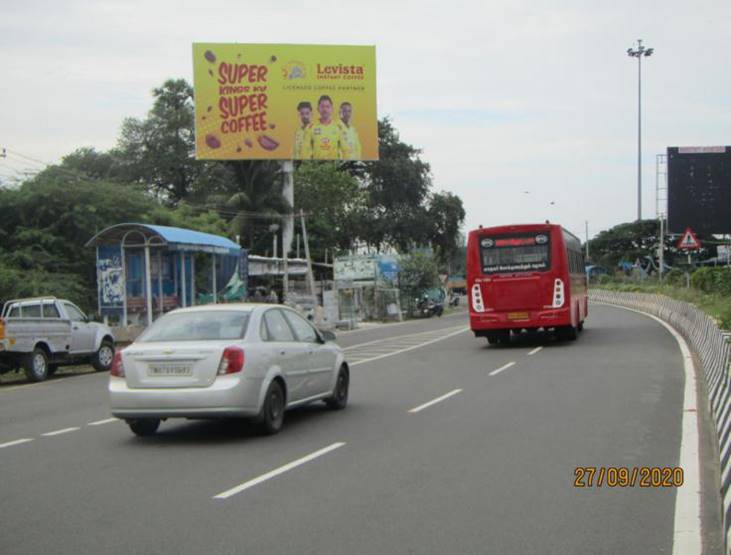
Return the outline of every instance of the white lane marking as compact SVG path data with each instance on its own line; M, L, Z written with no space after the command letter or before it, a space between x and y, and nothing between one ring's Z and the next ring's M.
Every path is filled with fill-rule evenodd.
M337 442L278 468L223 492L214 496L213 499L226 499L254 486L286 472L345 445L345 442Z
M431 406L455 395L463 391L460 389L456 389L452 391L437 398L427 402L412 409L407 412L411 413L417 413Z
M55 436L80 430L80 428L78 427L68 427L70 428L66 428L54 431L41 434L43 436L48 437Z
M346 351L381 343L402 341L416 338L420 336L431 334L438 334L442 332L454 330L463 326L454 326L437 330L431 330L415 333L375 340L345 347L342 349Z
M406 348L397 350L386 354L380 355L351 363L350 366L354 366L360 364L373 361L407 352L427 345L432 344L462 333L469 330L469 328L465 327L447 335L431 340Z
M490 377L496 375L505 370L511 367L517 363L513 361L512 361L497 369L489 373Z
M88 426L97 426L102 425L104 424L118 421L119 419L113 417L111 418L105 419L97 421L87 423Z
M693 555L702 553L701 524L701 501L699 427L697 408L696 374L690 348L685 340L670 324L651 314L638 310L609 303L611 307L620 308L647 316L662 324L673 336L679 345L684 362L685 381L682 420L681 428L682 432L678 466L684 469L684 483L677 490L675 505L673 555Z
M12 446L21 444L33 441L33 439L31 438L25 438L17 440L16 440L0 444L0 448L10 447Z
M531 356L537 353L543 349L543 348L544 347L540 346L538 347L537 347L528 353L528 356Z

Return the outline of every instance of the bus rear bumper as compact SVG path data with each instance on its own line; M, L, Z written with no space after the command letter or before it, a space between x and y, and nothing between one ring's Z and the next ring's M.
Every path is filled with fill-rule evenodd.
M470 327L476 336L482 336L486 332L496 330L515 330L528 329L549 328L572 325L571 316L569 308L552 309L524 311L513 311L481 313L470 312Z

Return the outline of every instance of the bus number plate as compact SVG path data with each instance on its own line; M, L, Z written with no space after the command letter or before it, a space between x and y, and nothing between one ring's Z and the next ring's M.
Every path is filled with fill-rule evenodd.
M528 312L509 312L507 315L507 319L510 320L528 320L530 316Z

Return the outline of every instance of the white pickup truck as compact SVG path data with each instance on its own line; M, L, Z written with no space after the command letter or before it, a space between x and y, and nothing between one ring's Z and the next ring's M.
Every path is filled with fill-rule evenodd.
M90 362L97 371L109 370L114 357L115 343L111 330L104 324L91 322L79 308L69 301L50 297L19 299L6 302L0 315L0 373L24 368L27 380L34 382L42 381L54 373L59 366Z

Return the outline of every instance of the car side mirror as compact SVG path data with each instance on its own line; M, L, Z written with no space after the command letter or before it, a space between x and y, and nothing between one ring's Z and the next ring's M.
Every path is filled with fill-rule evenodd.
M320 331L321 335L325 342L326 341L335 341L336 339L336 334L331 331Z

